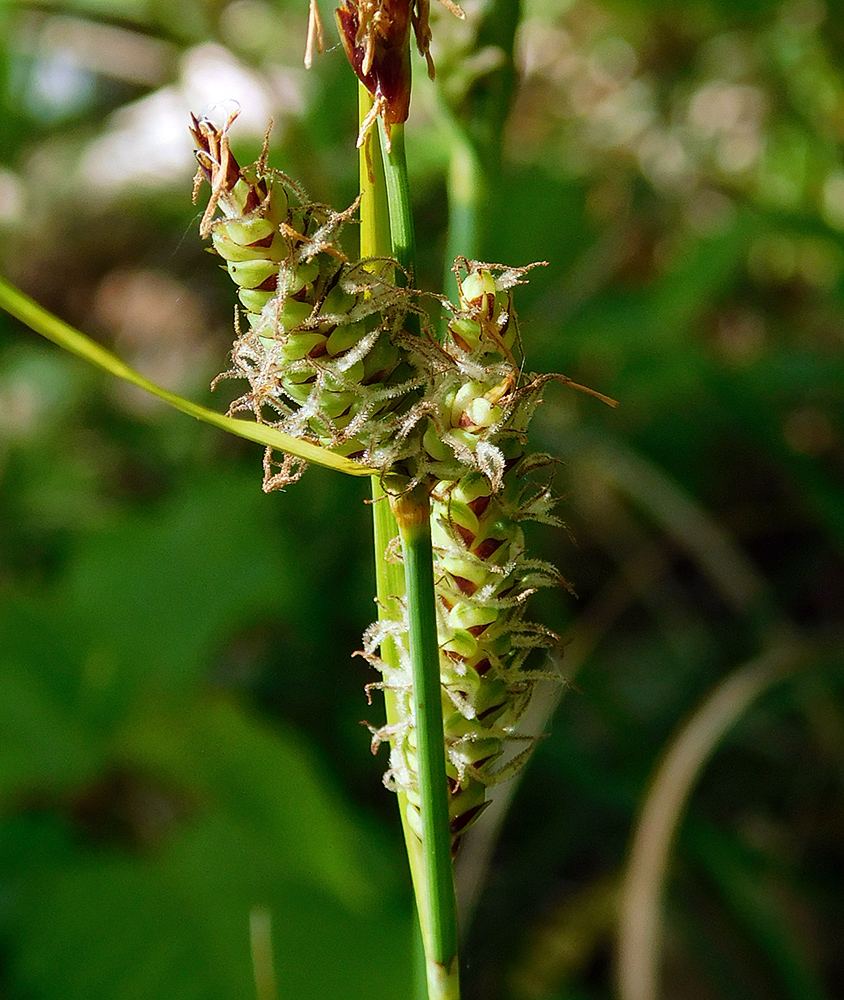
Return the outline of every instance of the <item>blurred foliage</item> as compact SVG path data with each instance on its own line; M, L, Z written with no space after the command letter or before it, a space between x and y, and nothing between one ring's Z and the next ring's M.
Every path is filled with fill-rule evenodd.
M515 264L548 259L517 296L529 367L562 372L622 401L616 412L570 390L552 389L536 423L535 443L564 460L556 478L570 532L536 531L534 552L561 565L580 596L537 594L535 613L570 640L563 668L575 682L520 786L487 870L469 842L461 864L488 876L465 946L467 1000L602 1000L611 996L616 903L631 830L654 768L672 736L717 682L782 637L825 651L754 704L701 773L673 853L665 908L664 998L833 998L844 992L842 611L844 607L844 162L844 21L838 4L643 0L524 0L510 73L498 4L467 4L467 23L434 12L438 83L429 85L420 64L407 141L417 200L420 285L438 285L448 217L447 173L457 125L466 128L494 176L481 234L483 257ZM270 912L279 997L408 997L411 977L409 893L392 798L382 788L360 719L381 720L361 689L374 679L353 652L374 612L366 485L314 470L285 494L261 494L259 449L205 428L97 375L0 315L0 995L11 1000L253 997L249 913ZM28 293L167 387L222 410L239 391L234 382L208 393L231 342L232 289L198 240L186 113L240 103L233 141L243 159L256 155L269 116L275 118L271 158L320 200L344 207L356 196L355 87L336 46L304 73L305 3L96 0L6 3L0 8L0 270Z

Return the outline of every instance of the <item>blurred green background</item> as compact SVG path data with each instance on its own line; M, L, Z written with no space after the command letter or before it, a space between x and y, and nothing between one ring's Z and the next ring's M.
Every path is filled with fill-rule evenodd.
M844 443L844 12L838 4L641 0L493 0L467 4L466 24L434 10L435 87L419 59L407 142L417 210L420 286L440 286L449 214L448 170L456 150L474 149L490 188L474 253L509 265L548 260L516 295L529 369L562 372L622 401L617 411L563 387L551 388L535 422L534 445L562 459L555 481L570 532L535 530L533 552L558 564L578 592L536 595L533 612L569 642L561 668L573 683L517 790L495 845L482 833L466 842L460 885L484 878L464 947L466 1000L602 1000L613 995L618 903L634 825L662 756L714 687L762 655L785 662L747 703L727 702L737 724L698 753L666 877L661 994L664 998L811 1000L844 996L844 655ZM410 897L393 797L380 786L386 755L372 759L361 720L382 721L362 689L377 678L354 652L375 612L367 484L314 469L286 493L262 494L259 447L229 438L89 369L0 314L0 996L5 1000L230 1000L257 996L252 971L270 961L262 930L268 914L279 998L409 998L412 978ZM344 208L356 196L356 90L325 4L329 52L302 69L307 4L264 0L50 0L0 5L0 272L165 387L224 411L242 386L207 387L228 362L234 290L199 240L187 112L242 110L231 137L242 162L256 156L268 118L275 118L271 162L302 182L313 198Z

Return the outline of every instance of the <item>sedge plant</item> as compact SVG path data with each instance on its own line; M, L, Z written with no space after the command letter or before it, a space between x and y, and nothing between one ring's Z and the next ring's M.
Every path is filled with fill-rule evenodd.
M540 478L553 459L526 451L527 427L547 381L563 376L525 376L512 292L530 269L456 260L457 302L442 302L449 318L440 340L429 327L419 292L413 289L413 229L404 140L410 100L410 35L430 64L427 10L423 4L346 1L336 14L341 38L360 85L361 242L359 260L349 260L339 238L357 203L342 213L310 202L302 190L267 165L267 146L255 165L241 168L230 151L228 127L194 119L193 129L202 179L210 183L211 196L201 225L238 287L246 328L238 331L228 375L248 379L250 390L232 405L285 432L375 468L374 505L380 617L365 635L364 654L381 674L387 705L387 724L373 729L373 744L390 743L390 765L384 783L398 792L425 950L429 998L459 997L457 926L452 861L464 833L484 810L489 786L514 773L530 753L533 741L516 730L536 684L552 672L527 661L533 650L547 651L560 644L555 634L524 617L527 598L539 587L566 584L554 567L526 555L522 522L532 519L556 523L550 486ZM300 457L274 459L271 448L266 453L264 488L269 491L292 483L303 471ZM391 555L402 560L403 578L387 569Z
M383 692L386 722L372 728L373 749L386 742L391 750L384 784L397 793L421 929L429 1000L458 1000L460 991L453 862L463 836L488 805L490 786L512 776L526 761L536 740L517 728L538 682L558 675L549 654L561 646L557 635L526 617L528 598L538 587L569 586L554 566L527 555L523 525L531 519L558 525L551 483L554 459L527 449L527 429L546 385L556 381L592 393L563 376L527 374L513 298L534 264L507 266L458 257L453 263L457 302L414 288L414 237L403 130L410 106L412 36L432 73L427 0L346 0L336 13L341 40L358 81L360 197L342 212L311 201L302 186L268 164L269 132L258 162L243 167L232 153L228 136L236 115L221 123L194 117L190 127L199 166L193 198L207 181L211 192L199 227L235 282L241 307L227 376L245 380L248 386L225 418L162 391L14 290L0 284L0 304L43 334L115 374L154 392L185 411L266 445L263 487L268 492L292 484L311 461L371 479L378 620L365 631L362 653L381 676L368 690ZM358 253L345 246L344 231L356 216L361 227ZM323 31L313 3L308 44L317 47ZM440 336L427 315L432 304L445 313Z

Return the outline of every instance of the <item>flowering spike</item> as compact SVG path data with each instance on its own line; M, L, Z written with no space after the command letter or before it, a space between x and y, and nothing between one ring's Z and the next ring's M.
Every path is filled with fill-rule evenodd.
M389 132L389 126L407 121L409 109L411 88L411 73L408 42L411 25L410 0L346 0L335 12L341 39L349 61L355 73L373 97L373 101Z
M301 189L282 173L267 168L265 148L256 164L242 169L230 150L227 132L233 117L222 128L194 117L191 131L197 144L198 184L207 178L213 190L201 226L234 279L247 321L246 329L239 329L232 353L234 368L224 375L247 377L251 390L232 404L231 410L251 410L259 421L267 421L290 435L329 447L346 456L372 455L396 426L394 415L420 381L395 342L408 308L408 291L395 287L382 267L373 269L367 261L349 263L337 239L357 207L357 201L342 213L308 201ZM301 475L302 465L286 462L276 469L269 452L265 461L265 489L277 489Z
M550 485L533 479L554 464L552 458L525 452L526 431L546 384L555 380L583 389L562 375L525 375L520 362L521 346L512 293L530 269L458 259L454 267L459 293L441 345L427 332L409 334L404 322L409 310L422 314L413 289L396 287L382 261L347 261L338 237L358 203L341 213L311 202L287 176L268 168L266 143L257 163L242 169L229 148L227 132L233 117L221 128L193 118L199 168L197 185L207 178L213 191L201 225L237 285L247 324L234 343L232 375L247 377L251 388L232 408L249 410L289 434L358 458L380 471L385 492L397 495L419 486L430 499L440 677L452 851L486 807L488 787L517 771L529 756L536 738L519 734L518 725L538 682L558 675L528 662L533 651L546 658L561 645L557 635L525 618L528 599L539 587L570 586L553 566L527 557L522 523L530 519L558 525ZM380 685L394 693L398 722L373 731L373 749L386 740L392 749L385 784L406 794L409 828L421 831L416 722L414 717L407 609L400 608L395 617L366 631L363 654L384 676ZM380 48L367 55L367 35L357 18L365 0L347 0L342 17L363 71L377 73ZM278 465L266 452L264 489L276 489L298 478L303 466L287 455ZM397 666L382 662L378 649L388 639L398 651ZM378 12L374 0L366 8L372 21Z
M539 681L560 678L556 671L529 664L533 652L545 657L560 648L560 639L549 630L525 618L528 599L539 587L570 586L553 566L527 557L522 523L528 519L560 524L553 512L555 500L548 485L531 479L554 464L548 456L526 454L524 444L527 428L545 385L558 376L525 376L518 360L521 347L511 293L530 269L460 260L455 264L460 300L452 311L444 344L416 345L428 378L425 394L405 416L405 439L416 441L416 480L429 483L446 760L453 851L486 806L487 788L515 773L528 759L536 739L518 732L519 722ZM390 627L368 633L364 654L384 674L384 684L394 692L405 724L377 733L391 745L388 785L407 793L410 829L419 829L415 732L411 707L409 650L404 637L409 623L401 616ZM380 660L377 647L388 633L399 650L400 666L393 669Z
M411 92L411 71L409 51L409 35L412 26L419 51L426 59L429 76L434 77L434 65L430 53L429 0L345 0L335 13L341 40L353 70L373 98L373 109L364 122L358 144L377 116L383 117L389 142L390 126L407 121ZM450 0L440 0L452 13L461 18L465 17L461 8Z

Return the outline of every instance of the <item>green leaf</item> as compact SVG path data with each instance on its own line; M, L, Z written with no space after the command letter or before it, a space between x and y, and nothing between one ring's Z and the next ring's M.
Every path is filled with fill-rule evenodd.
M0 277L0 306L36 332L108 373L141 388L187 414L236 435L279 450L307 461L349 474L359 476L372 475L373 470L325 449L282 433L266 425L226 417L166 390L132 369L106 349L44 309Z
M719 890L726 904L775 972L787 995L795 1000L826 1000L830 996L816 967L813 944L801 929L799 915L807 900L791 873L774 870L757 851L748 849L739 839L709 823L698 823L687 830L686 841Z
M0 703L4 717L0 729L0 803L9 802L29 793L59 792L91 780L102 762L102 746L94 737L85 719L77 714L79 685L74 669L81 659L81 649L76 643L77 636L62 633L47 602L33 603L7 598L0 614Z

